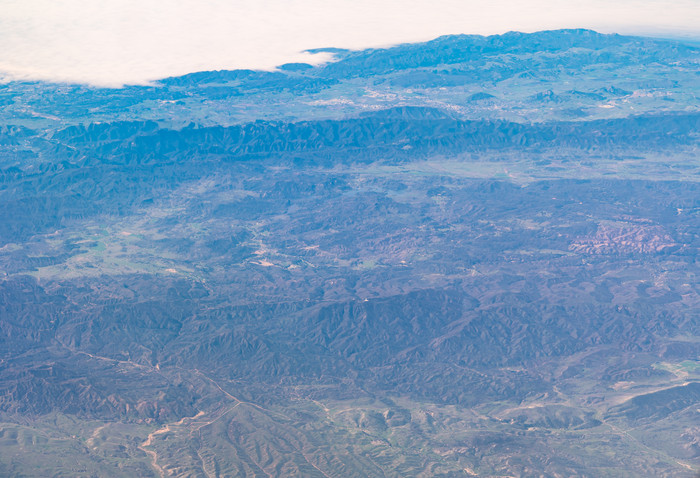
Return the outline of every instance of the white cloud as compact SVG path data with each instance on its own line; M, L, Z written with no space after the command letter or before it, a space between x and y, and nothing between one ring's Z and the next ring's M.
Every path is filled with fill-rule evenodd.
M285 62L296 61L312 62L325 60L299 52L306 49L326 46L360 48L431 39L442 34L457 33L493 34L511 30L530 31L557 28L582 27L611 32L700 37L700 2L696 0L670 1L646 0L530 0L457 1L453 0L231 0L0 0L0 70L7 78L52 80L116 86L126 83L143 83L150 80L202 70L244 68L270 69Z

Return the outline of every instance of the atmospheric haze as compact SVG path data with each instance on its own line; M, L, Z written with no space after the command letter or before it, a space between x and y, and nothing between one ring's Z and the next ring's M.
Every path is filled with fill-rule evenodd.
M328 0L182 0L165 2L161 0L112 0L108 2L81 0L0 0L0 76L6 80L42 80L110 86L145 83L160 78L204 70L245 68L270 69L287 62L319 63L329 59L328 55L311 55L302 51L310 48L339 47L355 49L426 40L442 35L455 33L492 34L515 30L527 32L559 28L591 28L599 31L692 38L700 38L700 9L696 0L673 1L627 0L612 2L601 0L575 1L547 0L524 1L508 0L473 1L435 0L430 2L413 0L354 1Z

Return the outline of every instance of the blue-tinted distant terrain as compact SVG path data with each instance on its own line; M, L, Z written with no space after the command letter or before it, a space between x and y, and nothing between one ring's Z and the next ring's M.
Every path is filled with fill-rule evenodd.
M7 83L0 89L0 476L665 476L692 477L700 471L700 269L697 263L700 245L700 47L670 41L565 30L527 34L441 37L431 42L364 51L333 50L336 60L320 67L291 63L274 72L216 71L165 79L151 86L110 89L39 83Z

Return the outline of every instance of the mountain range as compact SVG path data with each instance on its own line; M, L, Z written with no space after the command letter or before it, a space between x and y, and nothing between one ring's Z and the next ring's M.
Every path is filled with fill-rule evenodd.
M88 477L340 476L696 476L700 469L700 270L697 259L700 252L700 47L669 40L601 34L583 29L489 36L450 35L428 42L361 51L327 49L335 60L324 65L286 64L273 71L209 71L118 89L33 82L0 84L0 475Z

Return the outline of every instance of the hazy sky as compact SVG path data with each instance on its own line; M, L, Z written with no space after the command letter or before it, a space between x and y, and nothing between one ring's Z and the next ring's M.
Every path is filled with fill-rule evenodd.
M12 0L0 0L0 77L7 79L42 79L116 86L126 83L142 83L159 78L203 70L243 68L270 69L285 62L298 61L312 62L325 60L299 52L310 48L331 46L349 48L360 48L431 39L439 35L455 33L493 34L513 30L530 32L543 29L585 27L601 31L683 37L700 39L700 0L477 0L435 0L429 1L407 0Z

